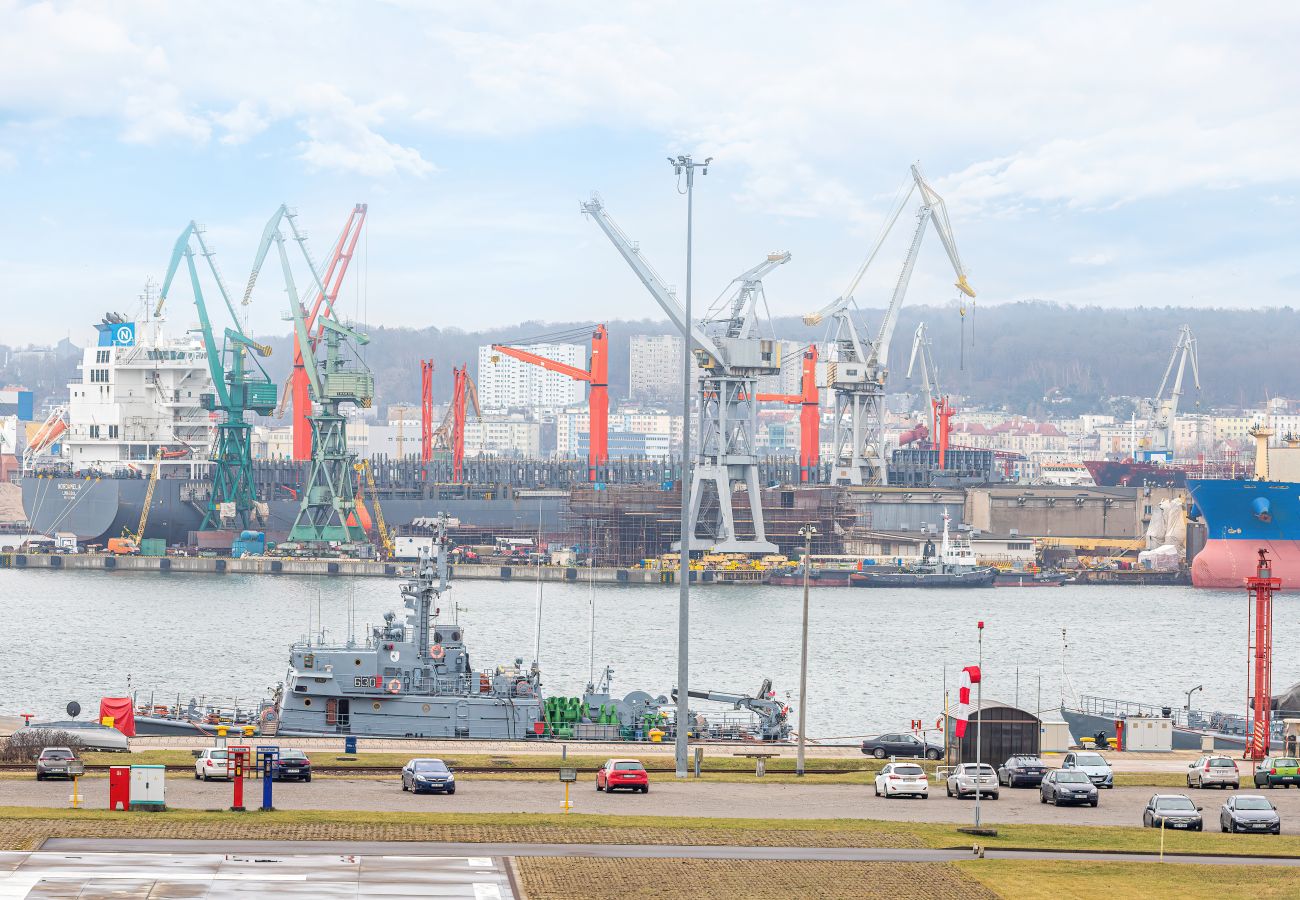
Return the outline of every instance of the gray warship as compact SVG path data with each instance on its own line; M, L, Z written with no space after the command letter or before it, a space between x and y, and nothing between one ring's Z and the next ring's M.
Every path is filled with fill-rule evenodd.
M525 667L524 660L477 670L470 658L464 625L439 621L438 600L448 588L448 544L445 521L435 542L436 557L422 550L411 579L400 586L406 614L402 622L390 611L362 642L329 645L310 638L292 645L288 673L271 697L243 709L224 709L195 702L170 708L136 703L135 727L138 734L208 734L221 725L255 728L261 735L295 737L343 735L411 738L645 740L676 734L669 697L636 690L618 699L611 694L612 669L606 668L599 684L589 684L582 697L545 697L537 662ZM706 739L784 741L790 736L789 708L777 700L767 679L756 696L692 691L690 696L730 705L740 718L691 711L691 736Z

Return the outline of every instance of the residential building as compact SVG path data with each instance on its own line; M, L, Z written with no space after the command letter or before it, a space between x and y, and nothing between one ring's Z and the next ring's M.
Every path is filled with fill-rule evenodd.
M502 411L512 409L556 409L582 402L586 396L586 384L495 351L491 346L479 346L477 386L480 404L484 410ZM518 349L580 369L587 368L586 351L580 344L542 344L520 345Z
M629 399L642 402L653 401L664 402L677 399L681 391L682 354L682 339L673 335L634 335L629 340Z

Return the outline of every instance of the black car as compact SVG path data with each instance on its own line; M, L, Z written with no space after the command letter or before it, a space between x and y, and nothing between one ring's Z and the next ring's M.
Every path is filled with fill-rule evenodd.
M1185 795L1158 795L1153 795L1143 813L1143 826L1147 827L1203 831L1203 820L1200 814L1202 808L1197 806Z
M869 738L863 741L861 747L862 753L881 759L892 757L911 757L938 760L943 756L943 747L922 741L909 733L892 733Z
M1265 797L1257 795L1236 795L1228 798L1221 808L1220 815L1220 824L1222 832L1269 833L1276 835L1280 834L1280 817L1276 809Z
M1077 771L1063 770L1054 770L1046 774L1042 779L1039 786L1040 794L1040 802L1045 804L1049 802L1057 806L1069 804L1088 804L1093 807L1098 806L1099 798L1098 790L1086 774Z
M410 760L402 770L402 789L413 793L428 792L444 792L450 795L456 793L455 775L441 759L427 758Z
M998 769L998 782L1012 788L1020 786L1036 786L1041 783L1048 770L1046 765L1038 756L1018 755L1008 759L1005 764Z
M311 764L310 760L304 751L293 749L282 749L279 754L279 758L272 764L272 776L274 781L297 780L310 783L312 777Z

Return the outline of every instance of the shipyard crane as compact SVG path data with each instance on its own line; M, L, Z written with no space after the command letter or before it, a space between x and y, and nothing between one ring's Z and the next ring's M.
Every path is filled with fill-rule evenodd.
M588 482L604 482L608 460L608 334L605 324L599 324L592 333L589 368L584 370L517 348L499 344L492 345L493 351L528 364L589 384Z
M463 465L465 446L465 431L468 404L472 403L476 418L481 421L482 416L476 384L468 374L468 365L453 368L453 397L443 421L433 433L434 443L437 448L450 451L452 468L451 475L453 483L460 483L464 480Z
M367 538L357 516L357 486L353 474L354 457L347 445L346 422L340 408L345 402L369 409L374 397L374 375L360 358L358 347L368 344L368 337L338 320L332 297L306 246L305 236L297 229L294 214L282 204L267 223L253 269L257 273L273 245L279 258L298 350L302 356L311 399L317 412L308 416L311 432L310 464L298 512L288 538L292 543L312 546L363 543ZM312 323L298 291L281 225L287 222L311 273L317 298ZM316 357L320 341L325 345L324 359ZM250 277L249 292L256 278Z
M315 263L306 244L307 235L297 227L296 211L282 204L265 228L244 293L243 305L249 302L263 264L283 220L288 224L293 240L297 243L312 272L316 297L305 313L312 352L316 350L323 334L323 326L318 320L320 316L332 313L342 282L352 259L368 210L368 204L355 204L334 244L327 264L323 271ZM284 414L286 402L291 402L292 458L299 461L311 460L312 436L309 418L313 410L304 356L295 339L293 367L274 415Z
M434 441L434 426L432 421L433 411L433 383L434 359L421 360L421 461L426 464L431 461ZM427 468L422 468L422 477L427 477Z
M820 409L818 388L816 382L816 368L819 354L815 345L810 345L803 353L801 376L801 393L789 395L785 394L759 393L756 398L760 402L776 402L800 406L800 482L807 483L820 480Z
M956 412L947 395L941 395L938 383L938 371L931 354L930 343L925 323L920 323L915 334L906 378L911 379L916 364L919 360L922 385L930 415L929 433L937 453L937 467L942 470L946 467L946 456L950 445L951 421Z
M364 477L366 492L370 498L374 508L374 521L376 533L384 559L392 559L395 551L394 542L385 520L379 497L371 463L369 459L362 459L355 466L356 471Z
M1173 449L1172 430L1182 394L1184 374L1189 362L1195 387L1200 390L1198 361L1196 343L1189 325L1182 325L1159 387L1153 400L1149 401L1150 422L1143 442L1146 446L1141 456L1147 460L1158 458L1164 462L1172 462Z
M690 479L688 526L692 535L708 541L714 552L771 553L777 548L766 537L760 493L756 439L757 429L756 384L759 377L780 371L780 343L756 337L757 302L762 296L762 276L791 259L789 252L775 252L730 282L736 290L713 305L708 319L689 323L673 289L666 285L641 252L611 218L598 194L591 197L580 209L599 226L678 330L689 337L687 342L701 370L697 393L700 412L700 447ZM744 484L754 538L742 538L737 531L733 487L735 483ZM699 532L706 493L716 496L716 509L703 522L708 535Z
M888 484L888 474L884 442L884 402L890 347L900 311L928 224L933 224L956 275L955 287L966 296L975 297L958 253L944 202L925 180L918 165L911 166L912 183L888 218L884 228L844 292L827 306L803 316L805 324L816 325L828 317L835 319L834 358L828 368L828 380L835 394L832 463L835 484ZM853 294L913 194L919 193L921 204L917 212L917 224L902 268L874 340L864 344L848 311L855 305Z
M252 471L251 428L245 413L267 415L275 408L277 390L258 358L269 356L271 349L244 334L229 292L199 226L191 220L176 241L160 293L159 304L165 303L181 261L185 262L198 315L200 332L213 385L213 393L200 396L200 406L221 415L212 452L213 469L212 487L200 529L237 526L244 530L257 523L264 527L267 517L265 504L256 500ZM220 345L216 338L202 290L192 242L206 261L234 325L225 329ZM247 370L245 360L252 359L257 371Z

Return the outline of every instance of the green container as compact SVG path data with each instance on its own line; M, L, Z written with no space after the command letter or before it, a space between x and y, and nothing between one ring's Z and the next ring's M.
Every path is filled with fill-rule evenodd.
M140 541L140 551L142 556L161 557L166 555L166 542L164 539L152 538L147 538Z

